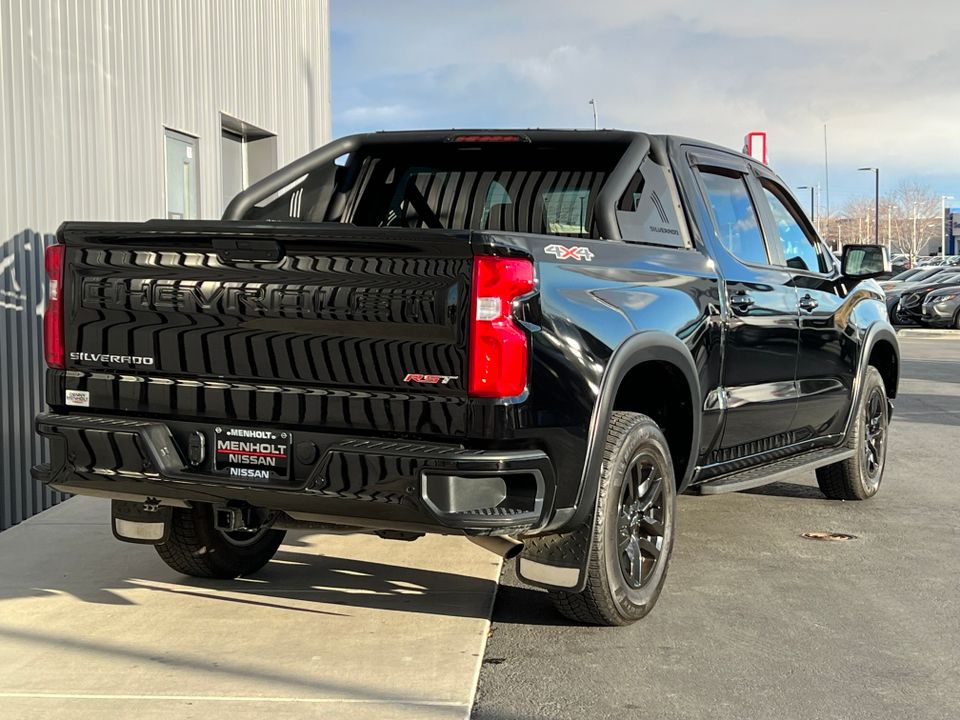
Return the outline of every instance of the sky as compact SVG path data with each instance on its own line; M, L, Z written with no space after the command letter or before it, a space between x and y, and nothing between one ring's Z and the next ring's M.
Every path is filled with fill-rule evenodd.
M373 130L466 127L593 127L591 97L596 99L601 127L681 134L740 149L747 131L767 131L770 164L791 186L821 184L821 211L825 206L824 129L827 125L830 210L835 211L850 199L873 196L873 174L856 171L861 166L879 166L882 194L904 181L922 181L935 193L960 196L960 86L955 81L960 60L960 7L955 2L919 0L904 3L891 0L739 0L530 0L467 2L456 0L330 0L334 136Z

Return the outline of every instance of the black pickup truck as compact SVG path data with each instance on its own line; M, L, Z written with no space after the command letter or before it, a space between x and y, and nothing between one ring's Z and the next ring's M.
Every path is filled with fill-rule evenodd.
M649 612L661 591L674 542L678 492L710 494L749 488L812 468L826 497L859 501L877 493L883 472L890 415L899 380L899 350L875 276L890 269L884 247L847 246L839 262L823 244L784 183L764 165L735 152L691 139L620 131L482 131L380 132L347 137L323 147L249 187L231 202L222 221L64 224L46 257L50 291L45 317L47 412L37 417L37 430L50 442L51 462L33 468L34 477L58 490L112 499L114 535L123 540L153 544L167 564L188 575L228 578L255 572L272 558L287 529L367 533L404 541L429 533L460 534L506 557L517 557L521 579L550 591L561 613L587 623L626 625Z

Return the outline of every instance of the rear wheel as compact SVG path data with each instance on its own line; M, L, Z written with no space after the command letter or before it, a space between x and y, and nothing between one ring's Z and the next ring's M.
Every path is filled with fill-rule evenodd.
M889 407L882 377L876 367L868 366L863 387L847 446L856 452L848 459L816 470L816 474L819 487L828 498L844 500L866 500L877 493L882 479L887 447L887 432L889 420Z
M647 416L629 412L615 412L612 416L604 453L599 488L597 513L592 535L586 587L579 593L555 592L550 595L561 614L576 621L600 625L626 625L642 618L654 607L663 586L673 544L676 495L674 474L668 446L662 432L655 422Z
M250 531L223 531L215 528L213 507L207 504L198 504L191 509L174 508L169 537L165 543L155 546L158 553L167 565L181 573L196 577L230 579L251 574L261 569L274 556L286 533L266 526Z

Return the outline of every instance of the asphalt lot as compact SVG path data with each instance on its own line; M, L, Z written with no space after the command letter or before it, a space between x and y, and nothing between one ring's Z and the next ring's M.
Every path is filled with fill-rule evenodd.
M960 718L960 432L960 340L903 336L901 392L896 404L884 483L878 496L864 503L828 501L819 493L812 473L757 490L720 496L679 498L679 533L665 590L654 612L630 628L595 628L570 625L554 611L543 593L518 586L509 563L501 579L473 717L477 720L515 720L531 718L757 719ZM858 538L848 542L816 542L800 538L802 531L850 532Z

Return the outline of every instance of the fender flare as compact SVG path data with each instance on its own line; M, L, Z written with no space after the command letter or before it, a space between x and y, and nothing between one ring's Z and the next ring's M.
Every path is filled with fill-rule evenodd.
M661 331L643 331L627 338L612 354L602 377L590 424L586 457L576 506L557 513L561 517L560 532L527 538L517 565L517 576L527 584L551 590L580 592L585 586L591 550L591 537L596 518L596 507L603 448L616 395L622 381L629 371L643 362L658 361L669 363L683 374L689 386L692 417L692 433L689 462L678 489L684 488L689 482L695 469L701 429L701 407L699 378L691 351L677 337Z
M894 328L888 323L881 323L877 322L868 327L863 340L856 374L853 381L851 404L843 434L844 442L849 437L849 433L858 408L862 391L862 380L866 373L871 355L878 342L882 340L890 343L893 348L896 359L896 371L895 386L899 386L901 366L901 360L899 344Z
M668 363L682 373L690 390L690 405L692 416L691 444L685 473L678 486L678 491L682 491L690 482L696 465L702 422L700 383L695 361L688 347L675 336L662 331L650 330L632 335L616 348L605 368L590 423L586 456L576 505L567 527L575 527L584 522L597 496L604 440L607 434L614 403L621 383L631 369L644 362L657 361Z

